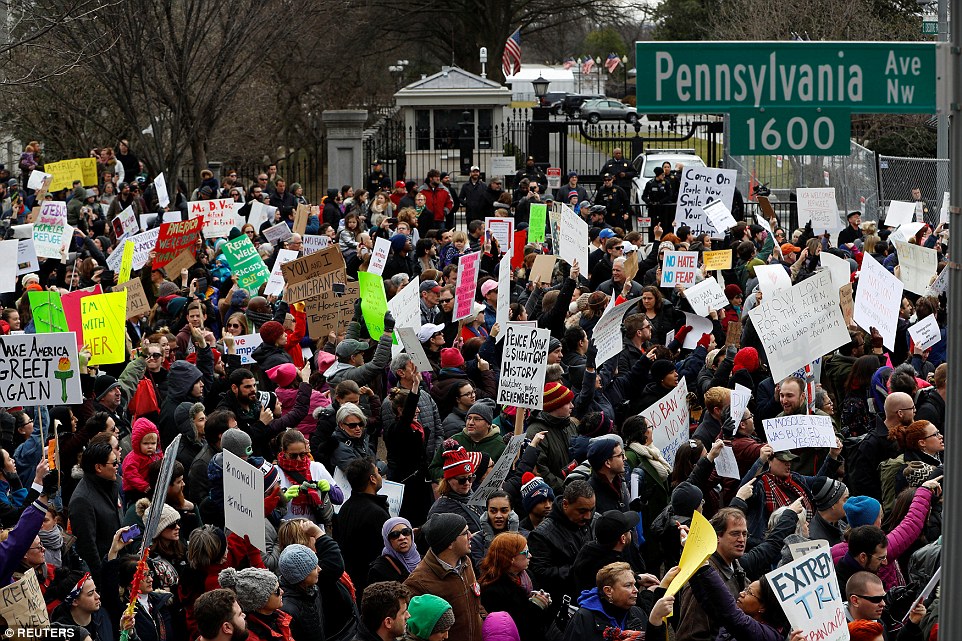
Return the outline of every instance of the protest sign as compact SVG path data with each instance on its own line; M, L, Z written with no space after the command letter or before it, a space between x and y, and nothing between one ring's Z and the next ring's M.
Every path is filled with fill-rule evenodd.
M269 220L269 215L268 208L265 204L258 200L252 200L247 219L247 223L252 225L259 232L262 225Z
M763 295L763 300L774 296L778 291L790 289L792 286L791 280L785 268L780 264L762 265L755 266L755 274L758 279L760 288Z
M894 200L889 203L884 222L885 226L896 227L913 222L914 217L915 205L913 202L896 201Z
M940 565L935 571L919 595L908 609L902 620L903 625L907 622L911 613L919 604L928 599L939 583L941 579L941 574L942 568Z
M152 264L153 270L163 267L184 250L193 246L199 238L204 221L203 215L186 221L162 223L159 230L155 252L155 257Z
M327 247L330 242L330 238L327 236L315 235L304 235L302 238L302 247L303 255L307 256Z
M888 240L891 243L898 241L908 242L912 238L925 226L925 223L919 222L909 222L899 226L895 231L891 233Z
M851 282L851 267L848 261L833 254L822 250L819 255L821 266L828 269L832 275L834 286L840 288Z
M569 207L561 203L561 219L557 228L559 237L557 245L558 249L557 255L571 266L577 261L582 272L586 272L588 264L588 223L582 219Z
M117 219L120 223L122 234L127 235L133 235L139 232L139 228L137 218L132 206L128 206L118 214Z
M547 214L547 205L538 203L531 203L529 213L529 225L527 231L527 241L530 243L543 243L545 238L545 234Z
M471 316L475 300L481 254L480 251L462 256L459 260L454 303L453 318L454 322Z
M895 241L899 262L899 278L903 283L906 290L920 295L924 293L937 273L938 263L937 250L905 242Z
M153 183L155 188L155 192L158 199L158 205L162 208L166 208L170 203L169 193L168 192L165 177L163 171L154 178Z
M45 334L24 334L0 336L0 402L4 407L75 404L84 403L80 384L78 351L75 336L70 332Z
M853 318L854 312L853 285L850 283L839 289L840 305L846 326L848 327L854 324Z
M92 288L76 290L67 294L61 295L61 304L69 331L75 332L78 349L84 345L83 324L81 313L81 300L86 297L103 293L99 283Z
M875 327L882 336L884 345L890 350L895 350L895 339L903 290L903 283L875 260L870 253L864 253L854 305L853 320L865 330L869 332L871 327Z
M623 270L627 281L634 280L639 268L639 253L632 244L627 241L623 241L623 252L627 252L625 261L623 265ZM631 247L630 251L626 246Z
M727 326L725 344L726 346L731 345L739 346L740 344L742 329L742 325L741 321L730 321Z
M790 624L790 628L802 630L802 639L817 639L821 641L846 641L850 638L847 623L846 614L830 550L818 549L774 570L765 575Z
M315 296L323 291L331 289L334 283L344 283L346 279L345 263L337 245L331 245L323 249L285 264L281 266L286 284L285 300L290 304L302 301Z
M941 330L937 322L935 314L931 314L908 328L909 333L917 349L926 350L938 343L942 339Z
M716 169L704 167L686 167L682 172L676 211L676 226L686 225L690 227L692 235L707 234L718 237L710 222L703 208L714 200L720 200L727 209L731 209L738 171L729 169Z
M490 237L497 241L497 244L501 252L511 253L514 236L514 220L511 218L505 218L485 217L485 235L490 234Z
M35 327L37 333L65 332L69 331L61 300L61 294L53 291L31 291L27 293Z
M322 339L332 332L339 333L343 332L353 315L354 304L357 300L359 295L359 287L357 282L343 284L334 282L331 287L306 300L304 313L307 321L308 332L312 338Z
M521 408L543 409L544 380L547 366L548 345L550 338L550 330L525 327L519 327L509 322L504 330L505 336L503 343L502 367L500 373L497 401L498 405L509 405Z
M653 444L659 448L669 465L673 464L676 452L684 440L688 439L690 414L687 399L687 385L684 378L680 377L677 386L663 397L640 413L652 427Z
M70 189L74 181L78 181L83 182L83 168L72 159L55 162L44 162L44 170L52 176L48 189L52 192L56 192L65 189ZM97 159L91 158L95 163ZM96 185L96 181L92 183Z
M524 256L523 252L525 247L525 230L515 232L511 262L512 269L518 269L522 267L524 263Z
M197 261L194 248L190 247L182 252L167 264L164 269L169 279L175 282L180 279L182 270L191 268Z
M499 327L500 332L496 337L496 341L499 342L503 339L504 333L504 329L510 317L511 271L511 255L507 253L501 259L499 264L498 279L498 295L496 313L496 323Z
M122 363L126 357L125 325L127 306L127 291L123 291L100 294L85 297L80 301L84 340L91 350L90 365Z
M266 229L263 233L264 236L271 244L276 245L280 242L287 241L293 234L290 227L285 222L281 222Z
M412 281L398 292L388 303L388 308L395 320L395 329L403 327L408 328L419 328L421 324L420 309L420 298L417 281ZM395 356L402 351L402 347L399 343L396 333L392 349L392 356Z
M270 278L270 273L267 269L266 265L247 235L242 235L237 238L228 242L223 245L224 255L231 269L232 275L236 277L238 286L251 292L255 291Z
M36 253L35 245L32 238L28 238L18 239L17 262L18 267L16 275L21 276L27 273L35 272L39 270L39 262Z
M181 434L177 434L164 449L164 454L157 478L153 485L151 500L151 505L163 505L168 487L172 479L177 456L181 441ZM150 510L145 519L139 554L143 555L145 550L153 543L162 516L164 510Z
M946 291L949 277L950 270L943 268L934 282L927 288L926 295L938 297Z
M838 289L834 285L831 274L826 270L820 270L812 276L790 288L777 291L771 295L765 294L762 304L752 309L749 314L759 337L763 344L771 372L775 381L780 381L797 369L810 363L815 358L828 353L849 342L850 338L840 307Z
M138 234L129 239L135 243L135 245L132 269L139 270L148 263L150 252L154 251L159 237L160 231L160 227L156 227ZM122 256L122 252L114 251L108 258L108 266L115 271L119 271L119 267ZM111 259L117 254L116 264L111 267ZM159 269L156 260L152 264L152 269Z
M728 207L720 200L711 200L702 208L710 223L722 238L726 234L728 230L737 225L737 223Z
M692 328L685 336L682 348L687 349L695 349L699 340L707 333L713 332L713 323L708 319L698 315L684 312L685 318L685 325L689 326Z
M140 228L145 230L149 228L156 223L158 214L140 214L139 220Z
M119 284L115 289L123 289L127 291L126 310L125 318L129 319L137 315L148 315L150 311L150 305L143 286L142 282L138 277Z
M61 252L65 251L72 237L73 229L68 225L34 223L32 234L37 256L43 258L61 259Z
M698 252L676 251L666 251L663 259L662 270L661 287L673 287L678 284L688 287L694 284L698 269L697 262Z
M31 171L27 184L27 188L37 191L41 190L44 186L43 184L47 179L52 177L51 174L35 169Z
M597 323L591 337L597 350L596 362L599 367L621 352L624 347L622 332L622 325L625 315L634 309L635 305L640 299L634 299L616 306L605 312Z
M764 429L768 444L777 452L799 448L834 448L836 444L836 437L833 424L829 416L799 414L763 420Z
M419 372L433 372L433 366L427 357L423 347L418 338L415 329L410 327L395 328L395 333L404 349L412 358Z
M378 341L384 332L384 317L388 310L388 306L383 281L380 276L366 272L359 272L359 297L361 301L361 307L363 318L369 334L373 340Z
M727 306L729 302L722 289L714 277L708 277L701 282L684 290L684 296L689 302L696 314L700 316L708 316L711 310L717 311Z
M234 342L236 353L240 358L242 364L252 364L256 362L251 355L255 349L264 342L259 333L253 333L234 337Z
M721 477L739 480L742 478L739 472L737 461L734 455L733 449L729 446L724 446L714 463L716 473Z
M796 560L816 550L825 549L827 552L830 548L827 540L823 539L818 539L814 540L806 540L794 543L787 543L793 560Z
M740 424L748 407L751 397L751 390L747 387L736 383L735 388L731 392L730 411L730 415L736 427Z
M118 273L118 281L122 282L129 279L132 268L135 247L135 243L130 240L126 240L121 251L121 262L120 269Z
M940 208L939 219L939 224L945 224L949 222L949 212L950 192L943 192L943 198L942 203Z
M526 437L522 434L513 436L493 467L479 487L474 490L468 502L468 506L486 509L487 498L493 493L502 489L503 483L512 468L516 458L520 452Z
M377 495L386 497L388 504L388 511L390 516L394 517L398 516L403 499L404 490L405 486L401 483L385 480L382 483L382 488L378 490ZM340 468L335 468L333 475L334 482L341 490L343 494L343 502L339 505L334 505L334 513L337 514L350 497L352 493L351 487L346 477ZM322 524L321 529L324 529Z
M773 230L769 221L765 216L758 212L755 217L758 224L763 227L770 237L774 236ZM761 201L763 197L759 197L759 203L761 206ZM769 202L766 197L765 202ZM769 203L768 207L771 207L770 203Z
M19 252L19 241L15 239L6 240L0 241L0 292L12 292L16 290L16 279L19 268L18 256Z
M264 290L264 295L269 296L274 295L280 297L284 289L284 280L282 270L283 265L298 258L298 252L295 250L282 249L278 250L275 262Z
M305 233L307 223L310 216L311 208L305 204L298 204L298 205L295 211L293 227L293 232L302 235Z
M841 224L834 186L818 188L800 188L796 189L799 227L803 227L811 220L813 230L817 233L823 230L828 231L833 231L841 228Z
M236 226L233 204L233 199L214 199L188 202L188 218L193 219L202 216L204 221L203 228L205 238L226 238L232 228Z
M391 250L391 242L387 239L382 237L378 237L375 242L367 272L381 276Z
M6 624L6 638L12 638L15 632L20 631L20 638L44 638L43 629L49 632L50 622L44 596L40 588L36 572L28 570L20 579L0 589L0 615Z
M263 552L266 552L264 521L264 476L261 470L227 450L223 450L223 487L225 526L229 531L243 537L248 536L251 544Z
M665 596L675 595L685 585L692 576L716 550L718 545L717 536L714 529L709 522L697 509L693 514L691 524L679 562L679 571L666 590Z
M537 255L533 263L531 271L529 275L529 281L535 283L545 283L550 284L552 281L552 276L557 257L553 255L548 254L546 255Z
M40 207L40 212L35 221L37 223L53 225L67 225L67 206L66 202L60 201L43 201Z
M727 250L707 251L702 254L704 264L706 271L712 271L730 269L732 264L732 249Z

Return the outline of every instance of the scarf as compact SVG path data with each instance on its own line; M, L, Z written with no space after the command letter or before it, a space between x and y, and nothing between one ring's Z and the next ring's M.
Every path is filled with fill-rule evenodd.
M311 474L310 465L313 459L309 456L297 459L289 459L285 452L280 452L278 456L278 466L286 473L295 475L299 478L291 478L290 481L301 483L305 481L313 481ZM317 489L309 489L305 492L300 492L293 500L294 504L316 506L323 506L323 499ZM304 481L297 481L301 477Z
M59 567L61 562L61 550L64 544L63 533L59 526L55 526L52 530L45 530L41 529L38 534L45 549L45 562L54 564Z
M602 637L604 641L642 641L645 637L643 631L627 630L622 630L616 627L610 626L604 629Z
M808 496L803 487L798 484L791 475L784 479L778 479L773 474L767 473L762 476L764 497L766 513L770 515L774 511L779 508L790 504L801 497L807 512L809 520L815 513Z
M265 323L273 319L273 314L269 312L258 312L248 308L245 313L248 319L251 323L251 330L254 331Z
M672 468L663 457L658 448L652 445L648 446L637 442L633 442L628 446L631 450L643 458L647 459L659 476L661 481L665 481L670 475Z
M519 575L510 577L513 581L523 589L526 595L530 595L533 590L533 584L530 577L524 569Z
M382 527L382 538L384 546L382 550L382 555L390 557L402 563L409 573L414 571L421 559L421 557L412 541L412 545L408 552L403 554L394 549L390 544L388 536L392 529L398 525L403 524L408 528L413 529L413 527L408 519L401 517L395 517L387 520Z

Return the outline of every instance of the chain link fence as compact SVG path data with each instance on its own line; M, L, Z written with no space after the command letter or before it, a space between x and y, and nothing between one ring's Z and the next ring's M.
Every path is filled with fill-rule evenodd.
M948 190L949 159L939 159L903 157L879 155L879 192L883 206L892 200L903 201L914 201L913 189L919 189L922 198L928 205L928 210L923 221L933 227L937 225L944 192Z

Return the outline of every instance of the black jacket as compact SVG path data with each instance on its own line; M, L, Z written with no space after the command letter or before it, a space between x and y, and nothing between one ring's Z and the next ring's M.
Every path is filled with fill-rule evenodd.
M345 568L352 580L358 593L367 585L367 578L370 564L378 557L383 546L381 531L382 526L390 517L387 506L387 497L373 494L355 492L342 506L339 512L335 529L335 539L340 546Z
M544 638L549 619L550 609L542 609L528 600L528 596L520 585L516 583L507 575L503 575L498 581L481 588L481 602L487 612L507 612L516 623L521 641L539 641Z
M609 564L617 562L628 562L635 573L644 573L646 567L636 547L631 543L621 552L600 544L596 541L591 541L579 551L573 566L574 580L577 592L588 590L596 586L596 577L598 570Z
M72 533L77 537L76 547L79 554L93 573L97 574L101 568L103 560L109 550L115 533L121 527L122 517L119 501L120 479L109 481L94 475L86 474L72 494L69 506Z
M280 585L283 590L283 602L281 609L292 617L289 625L293 638L298 641L316 638L325 638L324 629L324 619L320 593L316 584L307 591L299 585L290 584L281 577Z
M537 582L550 592L553 601L560 602L563 595L577 596L573 572L573 566L578 553L593 537L593 523L583 527L577 526L565 516L563 509L563 500L560 496L555 499L552 510L544 521L530 533L528 540L532 556L529 571Z

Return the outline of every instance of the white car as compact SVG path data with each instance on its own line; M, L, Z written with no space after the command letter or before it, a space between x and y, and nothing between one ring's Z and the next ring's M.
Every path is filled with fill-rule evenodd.
M706 167L705 163L696 153L694 149L650 149L636 157L632 163L637 174L633 181L631 200L632 204L643 204L641 197L648 181L654 178L654 171L656 167L660 167L666 162L670 163L672 170L680 163L686 167Z

